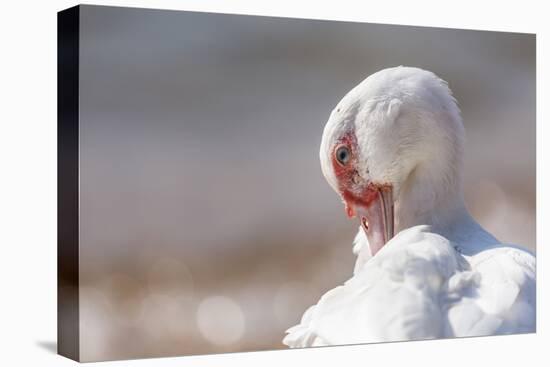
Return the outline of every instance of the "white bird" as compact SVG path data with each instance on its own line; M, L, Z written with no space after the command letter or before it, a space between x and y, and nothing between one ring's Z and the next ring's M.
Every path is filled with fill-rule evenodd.
M283 343L291 347L300 347L535 332L535 256L520 246L503 244L479 225L466 210L463 194L463 167L464 129L459 109L446 83L431 72L416 68L402 66L382 70L368 77L345 96L332 112L324 130L320 152L321 165L325 178L344 201L348 215L359 219L360 227L353 250L358 256L352 278L323 295L319 301L305 312L299 324L287 330Z

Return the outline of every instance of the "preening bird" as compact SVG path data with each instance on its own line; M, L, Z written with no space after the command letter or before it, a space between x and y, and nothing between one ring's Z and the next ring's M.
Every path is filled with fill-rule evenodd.
M358 219L360 227L353 248L357 259L352 277L342 285L330 290L305 312L299 324L287 330L283 343L291 347L300 347L535 332L535 256L529 251L519 246L502 243L480 226L469 213L464 203L463 180L464 129L459 109L447 84L431 72L417 68L401 66L382 70L368 77L345 96L332 112L324 129L320 151L322 171L327 181L343 200L347 216Z

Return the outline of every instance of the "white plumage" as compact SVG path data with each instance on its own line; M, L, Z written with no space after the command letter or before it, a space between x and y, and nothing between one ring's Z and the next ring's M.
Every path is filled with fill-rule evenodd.
M291 347L300 347L533 332L535 327L535 256L519 246L503 244L481 227L469 214L464 204L462 189L462 161L464 133L459 111L447 85L432 73L417 68L399 67L384 70L372 75L346 95L332 113L324 132L320 155L324 176L345 201L349 213L371 215L365 208L371 201L360 201L361 197L373 192L372 187L392 187L396 235L373 247L372 242L381 240L369 225L360 228L354 244L354 253L358 255L353 275L346 283L331 290L305 312L300 323L289 329L283 343ZM339 165L332 157L336 149L351 140L350 156Z

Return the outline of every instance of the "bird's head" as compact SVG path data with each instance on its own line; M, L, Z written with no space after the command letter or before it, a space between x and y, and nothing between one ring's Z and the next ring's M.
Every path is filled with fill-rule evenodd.
M446 83L430 72L421 69L408 67L397 67L383 70L371 75L347 94L332 112L323 132L320 154L321 164L325 178L342 199L348 216L358 218L361 226L366 233L372 255L376 254L394 234L395 221L410 225L431 223L415 223L414 216L418 220L434 209L437 203L448 190L439 188L440 185L461 189L461 170L464 133L459 111Z

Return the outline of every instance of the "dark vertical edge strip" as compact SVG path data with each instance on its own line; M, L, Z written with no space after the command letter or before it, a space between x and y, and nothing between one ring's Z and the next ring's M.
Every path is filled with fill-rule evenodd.
M58 289L57 342L58 354L78 361L80 357L79 342L79 40L80 36L79 27L80 8L76 6L58 13L57 22L58 59L57 70L57 99L58 129L57 133L58 193L58 204L57 229L58 233L57 252Z
M540 249L539 244L539 238L537 235L537 229L540 225L537 220L539 218L537 210L539 206L537 202L537 185L539 172L537 170L537 160L541 158L537 156L537 122L539 118L537 111L538 82L537 75L539 68L537 61L538 52L537 41L538 33L533 34L535 49L534 62L535 76L535 99L534 103L535 113L535 122L534 137L535 147L534 145L535 153L535 228L535 252ZM540 301L538 297L540 288L539 277L540 272L538 271L539 267L538 257L535 255L535 283L536 281L535 290L535 328L534 333L537 333L538 328L539 314L540 309L539 304Z

